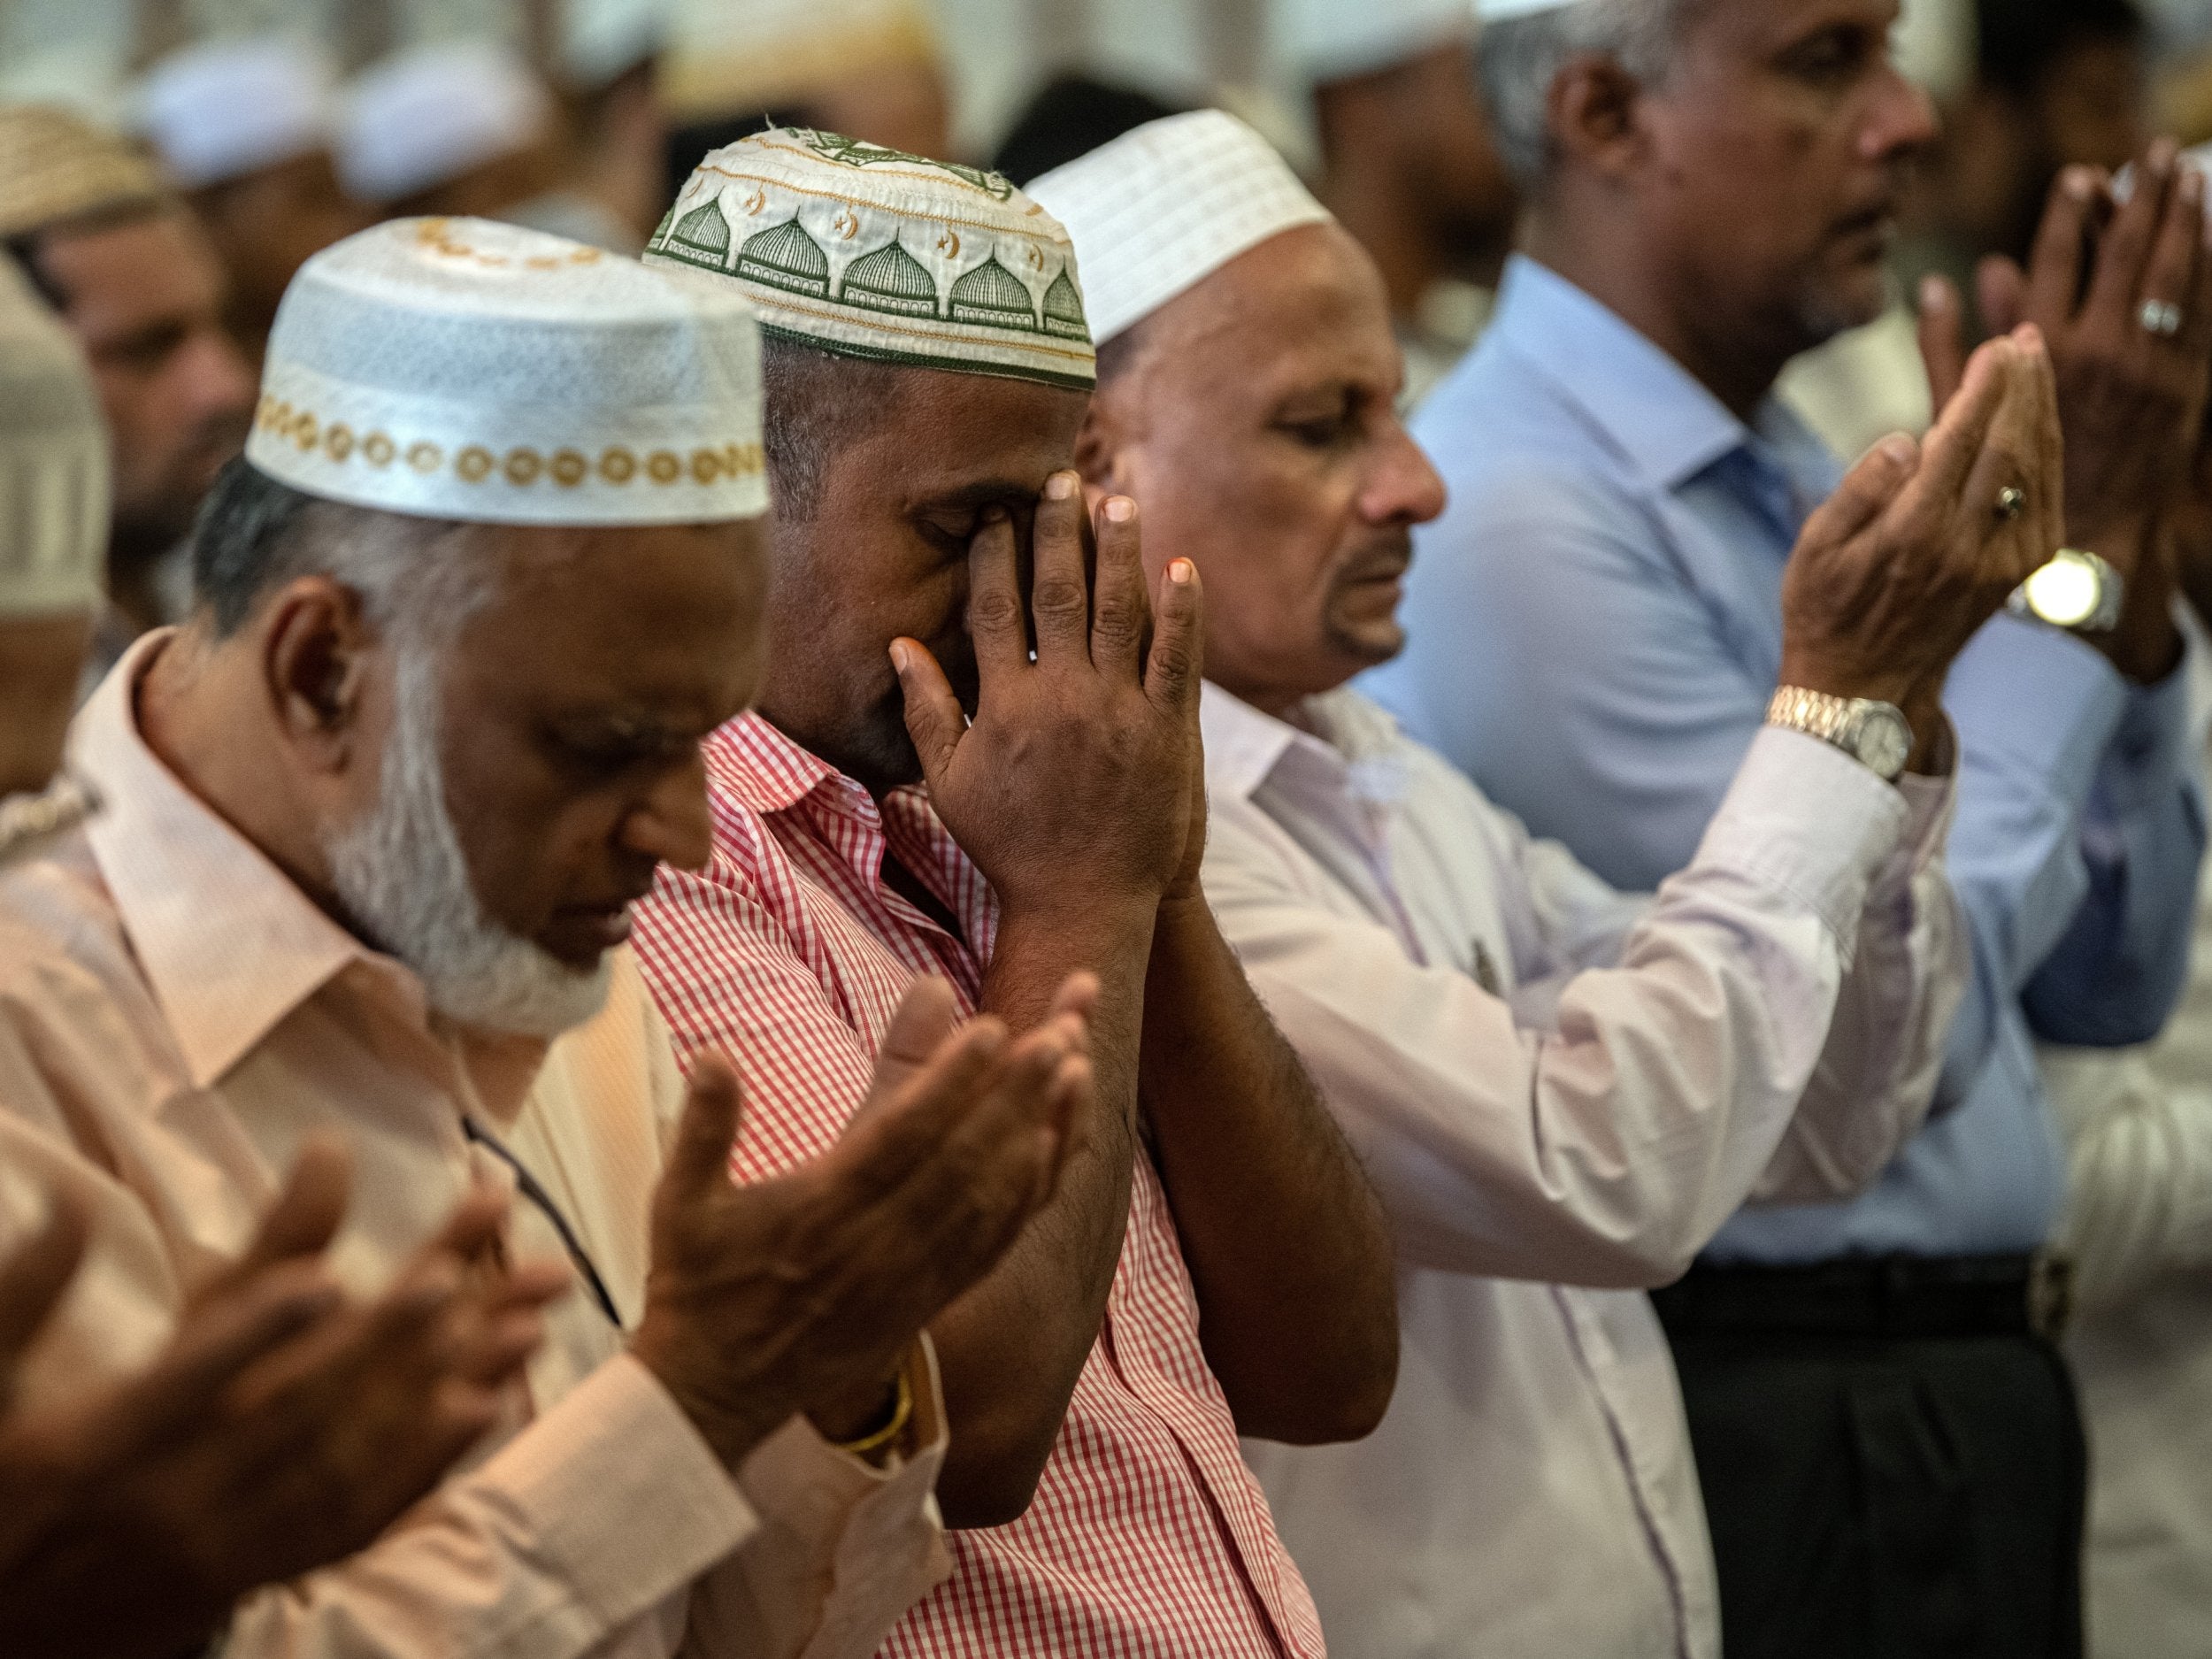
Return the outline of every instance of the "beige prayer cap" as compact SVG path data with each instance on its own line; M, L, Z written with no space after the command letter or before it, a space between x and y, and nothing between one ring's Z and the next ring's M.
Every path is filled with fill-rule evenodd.
M837 355L1089 389L1095 382L1095 361L1071 240L1052 215L1001 175L808 129L774 129L712 151L698 166L649 244L646 263L694 266L734 280L757 308L763 330Z
M166 193L153 162L122 139L65 111L48 105L27 104L0 108L0 236L17 236L67 221L161 203Z
M89 373L73 339L44 307L13 263L0 257L0 619L95 610L101 599L100 579L108 533L109 448Z
M674 0L666 55L661 66L660 96L679 121L700 121L733 114L762 112L802 103L824 86L894 65L938 63L938 42L929 15L916 0Z

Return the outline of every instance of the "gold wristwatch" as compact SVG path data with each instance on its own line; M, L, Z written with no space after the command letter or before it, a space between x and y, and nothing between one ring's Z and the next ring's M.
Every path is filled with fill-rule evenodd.
M1803 688L1786 687L1777 691L1768 710L1767 724L1801 732L1837 747L1887 781L1894 782L1903 771L1916 746L1911 726L1901 710L1891 703L1864 699L1848 699Z

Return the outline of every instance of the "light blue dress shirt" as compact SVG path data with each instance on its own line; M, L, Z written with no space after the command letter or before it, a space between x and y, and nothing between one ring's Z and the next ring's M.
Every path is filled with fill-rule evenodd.
M1418 534L1404 612L1413 636L1408 653L1363 686L1540 835L1557 838L1617 887L1649 887L1687 864L1761 724L1780 671L1782 572L1806 516L1838 483L1842 469L1802 425L1771 401L1748 429L1671 357L1591 296L1541 265L1516 258L1486 339L1424 407L1414 430L1451 488L1447 515ZM2064 1157L2032 1056L2032 1034L2082 1046L2146 1041L2161 1027L2184 982L2205 826L2189 763L2185 675L2137 689L2078 640L2005 617L1978 634L1954 670L1946 701L1962 742L1958 818L1947 856L1974 943L1975 983L1954 1031L1934 1118L1870 1192L1854 1202L1741 1212L1707 1252L1714 1261L1801 1263L1862 1254L1977 1255L2028 1251L2046 1241L2063 1199Z

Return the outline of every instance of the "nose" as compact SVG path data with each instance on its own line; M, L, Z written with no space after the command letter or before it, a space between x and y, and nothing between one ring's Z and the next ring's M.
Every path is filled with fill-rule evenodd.
M1375 525L1430 523L1443 512L1448 490L1439 472L1395 415L1388 417L1377 465L1371 474L1362 503L1363 516Z
M1860 135L1863 159L1884 165L1933 145L1940 134L1939 123L1934 104L1928 94L1901 73L1893 65L1886 64L1880 71L1881 82Z
M687 762L662 777L649 795L623 819L618 839L623 850L687 871L701 869L708 863L712 849L712 830L703 762L695 750Z

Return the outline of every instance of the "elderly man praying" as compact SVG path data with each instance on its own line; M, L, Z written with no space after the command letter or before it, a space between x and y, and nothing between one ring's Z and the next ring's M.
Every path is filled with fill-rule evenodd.
M1380 1186L1399 1239L1402 1355L1399 1393L1377 1434L1354 1447L1248 1447L1337 1647L1366 1659L1553 1654L1605 1659L1717 1651L1714 1577L1676 1382L1650 1302L1746 1198L1839 1198L1870 1179L1922 1118L1963 976L1962 941L1939 856L1953 795L1951 741L1933 695L1957 649L2034 564L2048 514L2012 525L1970 509L2008 482L2054 488L2058 448L2047 360L2033 339L1990 347L1952 416L1923 449L1901 438L1875 452L1806 528L1790 569L1786 675L1796 694L1756 738L1689 863L1651 899L1620 895L1498 810L1345 682L1405 644L1397 615L1413 529L1443 508L1442 484L1393 413L1403 372L1377 270L1256 134L1223 112L1155 122L1034 182L1086 259L1102 379L1077 450L1093 492L1128 494L1146 514L1148 561L1194 561L1209 582L1204 727L1212 825L1203 883L1225 932Z
M576 1287L545 1312L546 1342L469 1467L357 1556L241 1602L227 1630L228 1655L864 1655L944 1566L931 1488L942 1452L942 1410L922 1325L991 1264L1054 1184L1065 1122L1087 1101L1084 979L1056 988L1056 1016L1017 1045L989 1020L949 1036L951 998L924 987L893 1016L868 1104L851 1134L784 1180L739 1192L726 1177L738 1089L726 1065L703 1061L688 1094L626 949L627 910L662 859L696 862L707 837L697 741L749 702L760 669L763 506L756 326L740 296L529 231L466 220L393 222L314 257L280 307L249 453L221 479L195 544L200 605L188 624L135 645L77 719L71 753L102 810L0 878L0 924L30 941L0 969L0 1111L46 1145L45 1179L90 1197L91 1262L28 1386L49 1394L136 1365L177 1325L181 1301L234 1263L281 1171L312 1136L341 1137L360 1177L333 1260L349 1283L387 1280L480 1184L512 1195L501 1255L568 1260Z
M954 1532L955 1576L891 1636L892 1655L1315 1655L1321 1647L1310 1599L1237 1449L1238 1432L1304 1442L1358 1438L1386 1405L1396 1354L1388 1240L1375 1197L1292 1053L1245 983L1197 885L1205 815L1198 728L1199 580L1179 562L1148 585L1134 504L1118 496L1087 512L1071 465L1094 368L1076 262L1061 227L1003 179L813 131L777 130L710 155L670 213L649 257L706 267L755 296L768 336L769 457L776 493L768 674L757 708L709 741L715 848L699 873L669 872L640 915L641 957L679 1039L742 1056L759 1097L737 1162L749 1181L831 1144L857 1106L895 999L918 973L947 975L966 1005L1027 1025L1073 966L1097 972L1096 1103L1061 1193L993 1276L933 1324L955 1435L940 1494Z

